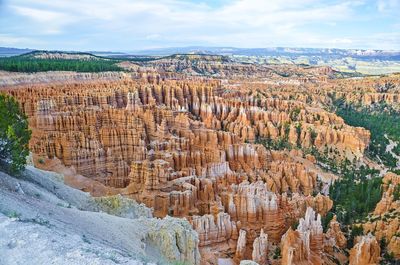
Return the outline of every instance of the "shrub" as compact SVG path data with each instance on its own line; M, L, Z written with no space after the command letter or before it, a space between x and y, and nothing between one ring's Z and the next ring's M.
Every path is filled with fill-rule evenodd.
M32 132L28 129L27 117L20 109L18 102L12 97L4 94L0 94L0 169L13 172L17 172L24 168L26 164L26 158L29 154L28 143Z

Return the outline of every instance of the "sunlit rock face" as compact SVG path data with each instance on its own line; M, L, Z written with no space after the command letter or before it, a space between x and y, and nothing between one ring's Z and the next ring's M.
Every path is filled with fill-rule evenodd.
M394 258L400 259L400 220L398 217L400 214L400 199L395 196L396 189L399 190L400 180L400 176L393 173L387 173L383 178L382 188L383 192L381 200L378 202L371 218L365 223L362 226L365 233L373 233L379 243L384 240L387 245L387 252L393 254Z
M263 232L265 231L261 230L260 235L260 236L255 239L253 243L252 260L258 264L260 265L264 265L268 264L268 235Z
M347 240L343 232L341 231L340 224L337 220L336 216L335 215L331 221L330 220L329 227L326 234L325 235L326 240L324 242L324 246L326 246L329 248L337 247L340 248L345 248L346 246ZM334 250L332 249L329 251L331 252Z
M323 234L320 215L315 213L313 209L309 207L306 212L304 218L301 218L298 226L296 230L289 229L282 238L281 246L282 252L282 264L288 265L297 264L323 264L322 257L324 244L323 243Z
M349 264L353 265L370 264L379 264L380 256L380 252L381 250L379 245L376 239L373 235L369 234L367 236L363 236L358 238L358 242L350 251L350 253Z

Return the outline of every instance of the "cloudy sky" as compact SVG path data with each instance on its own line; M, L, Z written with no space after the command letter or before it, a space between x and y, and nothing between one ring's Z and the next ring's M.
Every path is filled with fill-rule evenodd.
M189 1L177 0L0 0L0 46L43 49L125 51L166 47L199 46L268 47L282 46L287 47L318 47L392 49L400 50L400 0L380 0L376 1L364 0L349 1L345 0L230 0L193 0Z

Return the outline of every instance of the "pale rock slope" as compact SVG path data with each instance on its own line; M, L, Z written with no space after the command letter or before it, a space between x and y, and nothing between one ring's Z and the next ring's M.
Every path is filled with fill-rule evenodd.
M177 263L199 264L198 237L187 221L170 217L159 219L152 217L152 210L131 200L120 196L104 197L94 199L88 194L64 185L61 176L53 173L39 170L28 166L21 176L16 178L0 172L0 264L8 265L19 264L165 264Z

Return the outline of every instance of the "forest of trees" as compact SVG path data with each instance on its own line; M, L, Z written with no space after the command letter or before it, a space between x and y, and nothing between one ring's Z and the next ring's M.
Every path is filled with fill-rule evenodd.
M386 152L386 147L389 143L388 139L385 136L396 142L400 143L400 114L394 110L390 106L382 105L376 106L369 108L362 107L358 108L354 106L345 104L343 100L335 100L336 114L343 118L348 125L367 128L371 133L371 141L368 150L368 154L371 158L381 160L383 164L392 169L396 167L397 160L390 153ZM400 144L392 150L395 154L400 155Z
M362 166L359 168L355 168L349 163L347 167L341 168L342 178L334 183L330 188L329 196L335 202L331 211L337 215L337 220L343 224L350 224L363 219L367 216L369 212L373 211L379 201L380 201L382 194L381 186L382 182L382 178L378 176L378 171Z
M17 56L16 57L0 58L0 70L15 72L25 72L60 71L92 72L111 71L121 71L124 69L114 64L118 62L117 60L88 60L62 59L41 59L29 57Z

